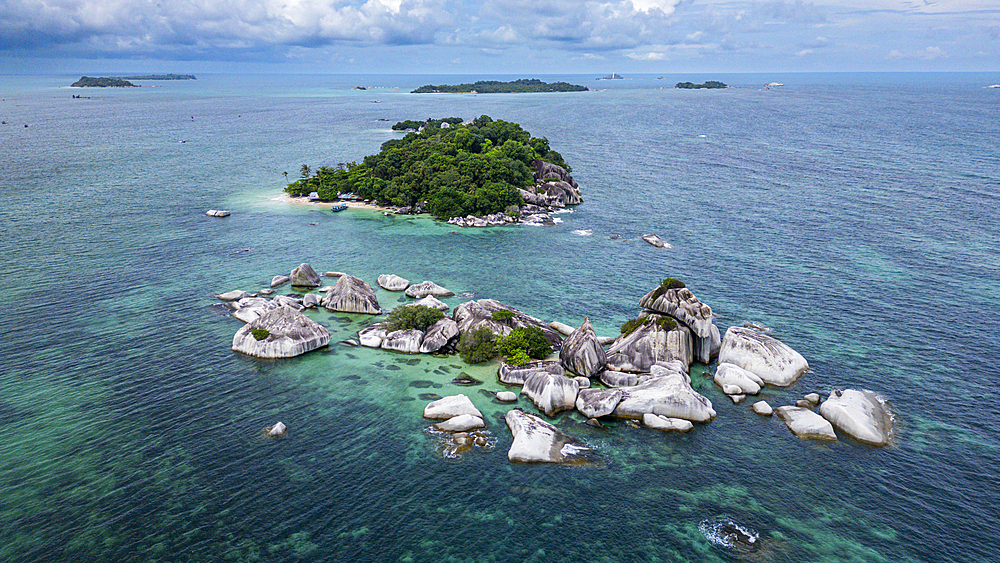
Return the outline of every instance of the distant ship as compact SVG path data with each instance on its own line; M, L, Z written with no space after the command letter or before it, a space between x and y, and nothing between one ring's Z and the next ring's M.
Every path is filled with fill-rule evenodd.
M625 78L624 77L615 73L596 79L599 80L622 80Z

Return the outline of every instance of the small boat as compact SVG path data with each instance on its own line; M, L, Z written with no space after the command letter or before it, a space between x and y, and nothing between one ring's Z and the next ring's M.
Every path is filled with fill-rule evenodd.
M331 211L336 212L342 211L348 208L348 206L345 202L340 204L334 205L331 209Z

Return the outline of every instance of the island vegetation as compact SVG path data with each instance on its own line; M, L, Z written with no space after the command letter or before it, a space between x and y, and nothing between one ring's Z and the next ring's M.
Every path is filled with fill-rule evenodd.
M139 87L125 79L109 77L93 77L83 76L81 79L71 84L71 87Z
M548 92L569 92L588 91L586 87L563 82L547 83L537 79L521 79L509 82L491 81L478 81L474 83L469 83L454 85L426 85L415 89L410 93L478 93L482 94L493 93L525 93Z
M130 80L198 80L193 74L153 74L151 75L144 75L124 76L123 79Z
M697 84L690 82L683 82L675 84L675 88L684 89L723 89L728 87L725 83L718 81L706 81L705 83Z
M366 156L361 163L353 162L336 167L322 166L313 172L307 164L302 166L301 177L286 187L286 193L303 195L316 192L320 200L335 200L341 194L353 194L364 200L373 200L383 205L412 206L419 204L435 217L443 220L471 215L478 216L514 210L525 201L517 190L533 184L532 166L537 159L571 170L559 153L551 149L546 138L533 137L518 124L484 116L465 122L458 118L432 119L419 123L418 131L409 132L402 138L384 142L378 154ZM398 122L394 128L409 129L418 122Z

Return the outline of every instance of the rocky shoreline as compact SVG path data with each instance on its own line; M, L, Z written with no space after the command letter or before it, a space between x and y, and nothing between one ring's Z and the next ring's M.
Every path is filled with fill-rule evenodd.
M711 401L692 387L689 367L696 362L706 365L718 361L712 381L736 404L767 387L790 387L810 369L802 355L756 326L729 327L721 338L712 310L678 280L669 277L639 300L641 309L636 318L624 324L618 337L597 337L588 317L576 328L557 322L546 322L493 299L470 300L456 306L452 312L423 329L390 330L384 322L376 322L357 332L357 339L343 342L400 353L453 354L463 335L484 329L499 339L527 326L542 333L551 350L550 358L516 366L501 360L496 379L507 388L495 393L499 402L517 401L510 388L517 386L539 411L537 415L514 408L505 418L516 443L508 454L510 461L600 465L598 453L544 420L564 411L577 410L591 426L602 426L602 420L624 419L657 431L688 432L718 416ZM323 307L330 311L375 315L383 314L374 291L365 280L339 272L327 272L322 275L337 278L336 284L321 288L321 276L308 264L301 264L286 276L278 275L256 295L237 290L217 295L245 325L234 336L232 350L261 358L293 357L330 344L330 332L303 313L305 309ZM798 438L838 441L837 432L874 447L892 444L894 419L884 399L869 390L832 389L825 401L814 392L793 404L773 408L762 400L752 404L752 411L763 416L777 415ZM490 442L485 420L468 398L461 394L434 401L425 409L425 417L443 420L428 430L448 443L443 450L454 456L477 444ZM411 300L400 307L421 305L446 312L450 307L436 298L455 294L429 280L415 285L395 274L379 275L377 285L389 291L404 292ZM303 290L319 289L300 298L269 294L286 283ZM458 405L462 408L437 409L443 405Z

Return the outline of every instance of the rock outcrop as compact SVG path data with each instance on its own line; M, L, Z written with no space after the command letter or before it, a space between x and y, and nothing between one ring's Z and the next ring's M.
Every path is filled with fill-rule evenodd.
M645 413L642 418L643 423L647 428L669 432L689 432L693 427L693 423L687 420L678 418L673 418L650 413Z
M767 384L784 387L793 384L808 368L808 363L800 354L785 344L772 337L750 329L734 326L727 329L719 354L719 363L731 363L755 374Z
M590 389L581 389L578 394L575 405L577 410L589 419L594 419L611 415L622 398L624 393L622 389L618 388L602 389L604 388L594 388Z
M644 241L658 248L670 248L670 245L657 235L653 234L643 234L640 238Z
M594 451L575 438L561 431L538 416L524 412L516 408L507 413L505 420L513 436L513 442L508 453L508 458L511 462L532 463L553 463L573 465L601 464L602 460Z
M764 382L755 374L730 363L720 363L717 368L714 377L714 382L728 394L748 394L755 395L759 393ZM725 391L728 386L734 386L738 389L737 393L729 393Z
M588 317L584 318L582 325L571 334L562 344L559 356L566 370L585 377L592 377L604 370L607 362L606 352L599 342Z
M246 297L247 297L247 292L240 290L231 291L219 294L216 297L220 300L229 302L233 301L237 301Z
M631 372L649 372L652 365L660 361L668 361L667 352L667 332L679 327L665 328L664 317L657 314L643 313L637 320L640 324L630 332L624 333L617 338L606 353L608 370ZM670 323L676 326L676 322L670 319Z
M463 333L483 327L487 328L495 334L506 336L514 328L532 326L538 327L543 333L547 341L553 346L560 346L562 342L561 336L546 323L538 319L492 299L481 299L477 301L469 301L454 307L453 318L458 324L460 332ZM515 316L507 323L492 319L492 314L501 310L511 311Z
M694 391L686 374L676 371L672 371L657 365L653 365L650 379L634 387L623 388L623 397L612 414L617 417L638 419L647 413L657 414L672 418L680 418L696 422L708 422L716 416L710 400Z
M388 332L380 322L379 324L373 325L359 331L358 335L358 339L361 346L373 348L381 348L383 340L384 340Z
M498 369L498 377L501 382L512 385L523 385L527 378L537 372L548 373L562 376L565 372L560 361L554 360L543 360L528 363L522 366L512 366L504 362L501 363Z
M320 275L307 263L303 263L291 271L289 278L290 282L293 287L319 287L321 284Z
M695 360L707 364L719 353L720 340L718 328L714 325L711 307L703 303L686 287L666 287L662 285L644 296L640 301L639 305L655 312L670 316L690 328L693 334L693 355Z
M482 413L477 409L469 398L463 394L444 397L428 404L425 408L423 414L424 418L433 419L449 419L453 417L468 414L483 419Z
M405 295L414 298L421 298L429 296L440 297L446 297L455 295L453 292L431 281L425 281L417 284L413 284L406 288Z
M275 288L280 286L288 282L290 278L287 276L281 275L277 275L272 278L270 285L271 288Z
M801 439L814 439L830 441L837 441L836 435L830 422L810 409L792 406L782 406L773 410L774 414L784 422L791 432Z
M542 371L537 371L525 379L522 391L538 408L548 416L552 416L564 410L570 410L575 407L577 396L580 390L579 386L573 379L560 375L553 374Z
M383 274L378 276L377 283L380 287L389 291L403 291L410 286L410 281L394 274Z
M861 442L876 446L887 446L891 441L893 429L893 418L885 404L874 392L848 389L833 391L820 407L820 414L842 432Z
M458 326L452 319L446 318L442 318L427 328L424 334L419 350L422 353L431 353L439 351L447 345L451 340L459 335Z
M407 329L390 332L386 334L381 344L382 349L411 354L419 353L424 335L423 331L416 329Z
M232 350L260 358L284 358L297 356L328 344L330 340L330 333L326 328L292 308L283 305L266 311L256 319L243 326L234 336Z
M368 283L354 276L343 275L338 280L334 287L328 291L321 303L327 310L352 313L381 314L382 310L372 289Z

